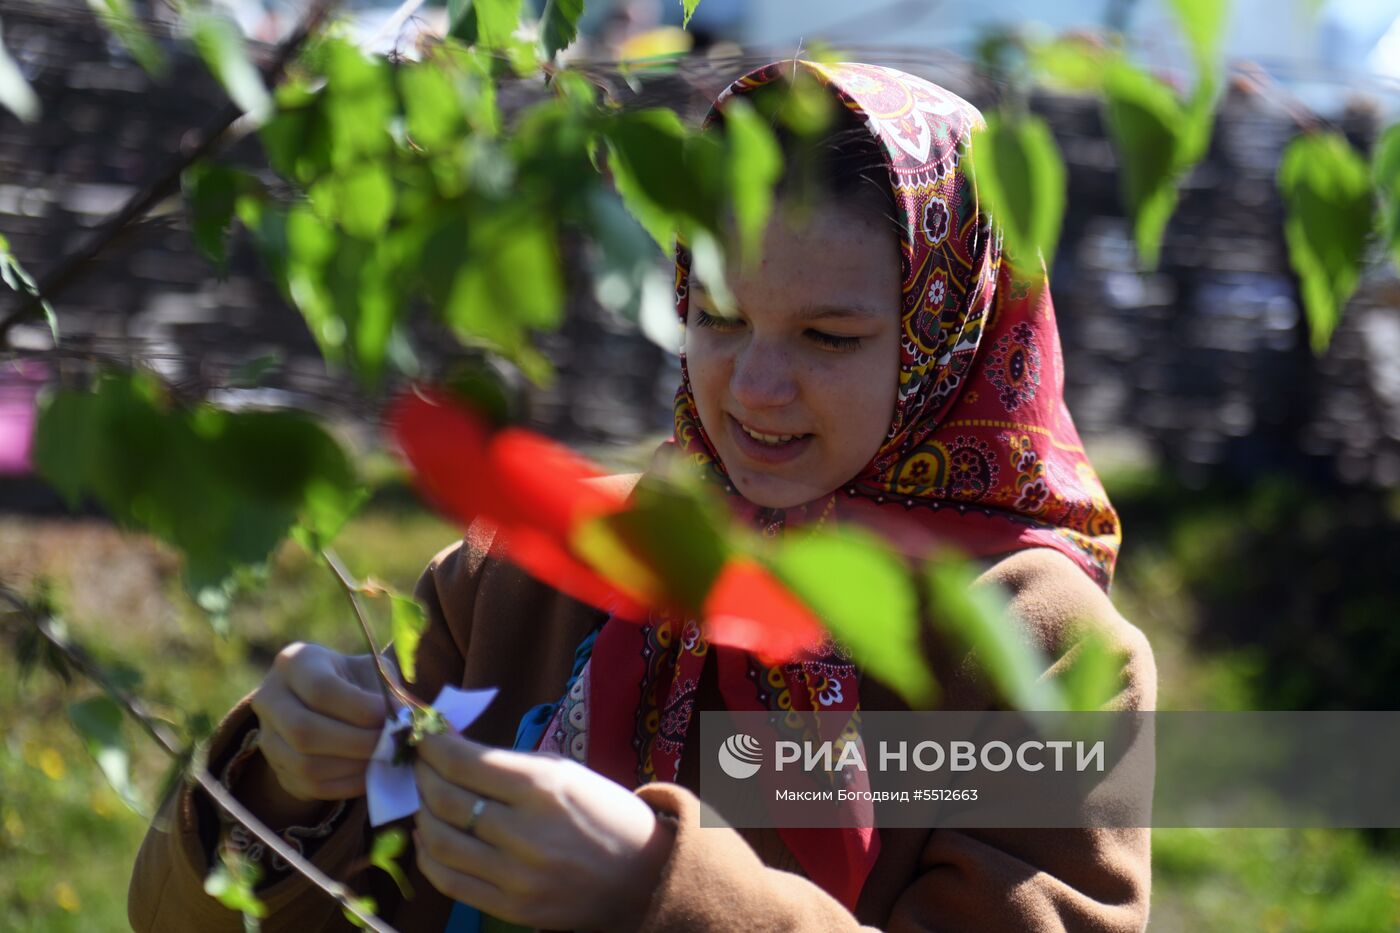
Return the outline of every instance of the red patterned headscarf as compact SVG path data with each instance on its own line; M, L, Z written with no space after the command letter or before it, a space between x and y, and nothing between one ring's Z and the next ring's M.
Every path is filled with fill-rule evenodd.
M983 124L976 109L955 95L922 79L877 65L799 63L867 127L885 156L899 220L903 303L898 399L887 437L867 467L823 501L792 510L758 510L738 497L698 416L686 367L675 404L674 454L686 456L711 473L734 497L736 511L757 517L770 534L815 516L888 525L892 515L925 540L949 542L973 557L1046 546L1066 554L1105 590L1109 586L1120 539L1118 519L1083 448L1063 398L1063 360L1044 268L1018 276L1002 251L962 164L972 132ZM611 618L598 634L590 661L551 723L541 747L573 755L628 787L655 780L675 781L706 655L714 654L720 694L730 711L859 711L859 676L840 646L829 642L815 660L770 666L743 652L707 644L694 620L655 617L640 626ZM781 834L810 878L852 909L879 852L879 834L868 828L839 830L786 829ZM736 81L714 104L785 79L795 66L791 61L764 67ZM688 307L689 261L682 249L677 261L677 309L683 321Z

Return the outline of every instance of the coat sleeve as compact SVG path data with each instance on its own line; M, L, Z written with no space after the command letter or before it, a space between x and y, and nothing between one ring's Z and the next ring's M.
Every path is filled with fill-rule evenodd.
M204 892L204 881L214 864L220 826L213 800L192 784L171 795L146 835L135 862L128 892L128 920L136 933L242 932L242 918ZM467 544L446 549L431 562L414 590L429 619L417 653L418 682L411 688L422 697L432 699L443 684L459 682L470 626L463 620L447 621L442 606L471 606L485 551L473 546L470 534ZM262 922L263 933L308 933L331 930L352 930L336 902L299 874L294 872L257 890L269 912ZM310 860L329 876L339 880L366 853L370 835L367 808L363 797L353 801L337 828L315 851ZM256 721L248 696L223 718L211 739L209 761L221 761L235 739ZM373 885L381 915L391 915L400 897L392 886ZM406 866L412 880L417 870L410 862ZM373 883L374 872L364 879Z
M702 933L741 929L776 931L958 931L1038 933L1057 931L1140 931L1146 926L1150 887L1150 831L1146 829L1070 829L930 830L917 847L917 871L891 902L871 917L863 901L858 912L873 925L866 926L816 885L797 874L765 865L735 829L700 825L701 804L694 794L674 784L651 784L636 791L656 810L676 817L675 843L641 928L652 933ZM1155 706L1156 674L1150 647L1142 634L1117 614L1107 596L1064 556L1045 549L1020 552L995 564L977 584L1000 583L1012 594L1011 611L1035 643L1059 661L1045 675L1054 677L1074 661L1070 644L1085 625L1103 633L1125 653L1119 692L1108 708L1150 710Z

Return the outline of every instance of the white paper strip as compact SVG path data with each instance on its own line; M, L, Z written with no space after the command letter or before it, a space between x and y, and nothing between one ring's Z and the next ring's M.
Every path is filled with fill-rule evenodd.
M400 710L396 718L386 721L368 767L366 782L368 806L371 824L375 827L414 814L421 805L411 764L392 764L395 752L394 732L411 723L411 711L405 708ZM460 733L481 715L497 694L497 689L464 690L445 685L432 705L442 714L453 730Z

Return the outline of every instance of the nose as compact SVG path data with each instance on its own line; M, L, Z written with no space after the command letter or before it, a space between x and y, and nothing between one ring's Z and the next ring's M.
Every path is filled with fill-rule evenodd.
M730 394L745 409L755 411L782 407L793 403L798 398L798 380L791 352L779 342L752 338L735 357L730 380Z

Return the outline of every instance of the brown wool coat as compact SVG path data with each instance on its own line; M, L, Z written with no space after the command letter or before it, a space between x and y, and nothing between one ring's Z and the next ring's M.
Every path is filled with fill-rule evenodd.
M676 838L642 928L648 931L885 931L1138 931L1146 926L1150 885L1149 830L883 830L880 857L863 891L855 917L805 877L775 831L701 827L694 753L686 753L678 784L652 784L637 791L656 811L675 815ZM433 558L416 591L431 620L419 650L417 691L430 700L442 684L502 688L497 700L466 733L472 739L509 747L523 712L535 704L557 700L570 672L575 647L599 619L598 614L489 555L490 540L477 533ZM1120 617L1107 597L1066 557L1050 549L1032 549L989 561L976 585L1000 584L1012 595L1011 615L1049 657L1063 657L1069 626L1088 621L1129 654L1115 708L1153 709L1157 674L1143 634ZM138 933L237 933L242 920L202 891L219 828L211 801L189 789L168 803L164 830L151 828L137 857L129 889L129 920ZM417 898L404 901L386 876L374 869L354 877L353 887L376 898L382 916L403 933L441 933L452 904L416 871L411 852L403 860ZM263 921L265 933L353 930L333 901L295 874L259 891L271 914ZM324 842L312 861L338 879L365 851L370 834L362 798L336 833ZM989 705L960 665L950 662L937 671L944 690L943 709L982 709ZM223 720L212 741L209 761L217 762L253 717L246 698ZM866 709L904 709L900 699L869 680L861 689ZM712 680L701 685L697 708L716 708L719 696Z

